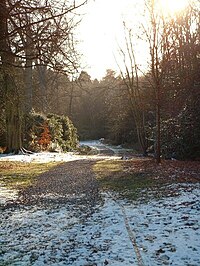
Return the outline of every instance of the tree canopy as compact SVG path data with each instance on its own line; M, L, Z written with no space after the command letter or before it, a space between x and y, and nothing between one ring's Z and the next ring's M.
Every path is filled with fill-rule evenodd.
M44 114L48 119L48 129L45 121L43 125L43 130L47 136L48 130L53 137L53 127L61 131L61 125L67 125L72 120L81 139L95 139L103 137L112 143L130 145L145 155L151 152L155 153L158 163L161 158L195 159L199 158L200 145L199 140L200 124L199 119L200 93L200 35L199 8L198 4L189 5L186 9L169 17L159 13L154 5L157 1L146 1L146 12L149 18L148 27L142 26L141 36L149 45L149 68L142 72L135 56L135 37L132 33L132 29L125 26L124 48L120 48L121 63L119 63L119 75L111 69L107 70L105 76L100 80L92 80L89 74L83 69L79 68L79 58L73 34L78 21L73 11L84 5L85 1L77 3L54 1L20 1L2 0L1 4L0 21L0 53L1 57L0 74L1 113L0 118L0 146L6 147L7 152L12 151L16 152L24 145L29 126L30 112ZM59 140L60 145L69 145ZM77 74L78 68L82 70ZM57 119L56 115L60 117L66 117ZM55 115L48 117L50 113Z

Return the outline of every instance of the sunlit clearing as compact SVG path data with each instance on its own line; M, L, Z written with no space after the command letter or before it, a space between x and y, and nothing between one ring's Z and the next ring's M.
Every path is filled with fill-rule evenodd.
M159 0L159 5L160 5L163 12L164 13L167 15L172 15L182 11L189 5L189 0Z

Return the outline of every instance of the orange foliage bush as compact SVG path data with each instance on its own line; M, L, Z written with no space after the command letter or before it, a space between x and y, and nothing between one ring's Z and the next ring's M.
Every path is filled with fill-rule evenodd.
M0 154L5 152L7 148L8 147L0 147Z
M51 142L51 136L48 125L46 124L48 123L44 123L43 128L43 132L41 133L41 137L38 141L38 144L41 146L42 150L47 150L47 149Z

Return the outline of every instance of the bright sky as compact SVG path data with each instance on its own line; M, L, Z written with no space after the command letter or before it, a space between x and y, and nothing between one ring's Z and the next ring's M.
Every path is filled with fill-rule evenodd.
M78 36L79 40L82 40L79 46L80 51L83 55L83 65L86 65L85 70L91 75L92 79L101 79L105 74L107 69L111 69L119 71L116 61L120 62L119 51L118 53L119 47L123 47L124 43L124 38L123 21L127 22L129 26L131 24L135 35L140 35L140 31L139 26L144 19L143 15L143 0L90 0L83 10L85 14L79 28L79 32ZM135 38L136 55L138 64L146 68L147 64L148 49L145 43L140 41ZM188 0L159 0L165 11L174 12L185 6Z
M85 14L81 23L80 28L80 35L77 37L83 41L80 44L80 50L83 55L84 64L87 65L86 68L87 72L91 75L92 78L96 78L100 79L105 75L106 69L110 68L114 70L118 70L115 58L118 53L118 42L120 44L124 38L123 27L123 21L129 17L130 13L129 5L133 2L137 2L140 0L90 0L85 9ZM132 10L133 15L135 10Z

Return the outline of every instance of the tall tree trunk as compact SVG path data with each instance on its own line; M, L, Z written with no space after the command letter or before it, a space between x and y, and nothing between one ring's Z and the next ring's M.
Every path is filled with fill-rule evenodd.
M14 79L14 75L15 75L13 66L15 61L15 57L12 52L9 43L8 29L7 20L9 11L6 5L6 1L4 0L1 2L0 21L0 45L1 65L4 84L3 85L4 92L5 97L4 99L5 103L6 123L6 145L7 147L6 152L12 152L17 153L21 147L21 126L22 122L21 119L19 101L19 97L16 85Z
M41 94L42 105L41 108L43 113L46 113L48 109L47 92L47 72L46 74L47 67L44 65L40 65L37 67L38 73L38 77L40 86Z
M156 161L159 165L161 162L161 115L160 110L161 112L160 107L160 86L158 85L156 89L156 95L157 93L156 97L157 96L156 102L157 100L156 105Z
M21 137L22 131L22 117L20 109L20 103L16 85L11 75L9 74L5 74L4 79L6 91L6 127L7 131L6 134L7 148L6 152L11 152L18 153L22 145Z
M30 112L33 106L32 101L32 60L27 60L26 65L26 67L24 72L25 78L24 76L25 84L25 112L28 113Z
M32 38L32 31L30 26L26 28L26 32L25 36L22 36L21 38L24 44L24 48L26 60L25 67L24 75L25 75L24 79L25 87L25 112L28 113L30 112L33 106L33 102L32 104L33 98L33 81L32 83L33 75L33 69L32 71L33 66L33 62L34 46ZM27 23L31 24L30 17L26 16Z
M73 80L70 88L70 97L69 102L68 113L71 120L72 118L72 111L73 97L74 87Z

